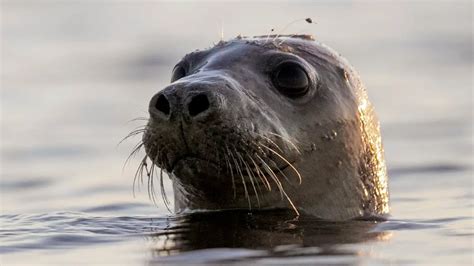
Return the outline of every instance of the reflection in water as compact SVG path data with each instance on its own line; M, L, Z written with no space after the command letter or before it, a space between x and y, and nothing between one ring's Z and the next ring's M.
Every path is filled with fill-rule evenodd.
M242 211L224 211L187 214L173 218L168 228L149 236L152 243L153 258L157 261L172 259L171 255L178 255L190 251L222 248L244 249L248 250L242 257L263 258L267 257L296 256L341 255L358 256L360 252L340 246L344 244L354 244L369 241L387 240L392 233L378 230L373 230L380 220L357 220L342 222L323 221L310 216L295 217L293 212L284 210L261 211L250 213L242 209ZM186 260L189 261L189 253L186 253ZM234 251L232 259L236 259ZM221 256L219 260L226 259ZM237 259L242 260L241 255Z

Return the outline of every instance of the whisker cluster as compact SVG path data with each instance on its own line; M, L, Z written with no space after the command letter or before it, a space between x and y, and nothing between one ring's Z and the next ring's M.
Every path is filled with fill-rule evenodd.
M248 203L248 208L251 209L255 206L261 208L262 193L264 190L271 191L276 188L280 194L281 198L286 200L298 216L299 214L297 208L285 190L281 177L290 185L293 185L289 176L283 172L283 168L289 167L297 178L300 185L302 182L302 176L293 164L284 156L285 152L283 147L277 144L276 138L298 154L302 154L296 144L288 138L276 133L271 132L265 135L255 133L253 140L249 141L245 144L232 142L227 140L222 143L213 143L215 148L215 156L217 159L218 176L229 176L231 180L234 201L237 197L237 189L239 184L243 190L243 193ZM167 163L166 158L167 149L169 145L165 144L147 143L147 140L141 140L132 150L123 167L146 145L148 153L142 158L135 173L133 184L133 193L135 197L135 187L144 183L144 175L146 178L148 196L153 203L157 206L157 201L155 187L155 178L159 178L160 193L165 206L171 213L170 204L164 186L162 165ZM126 136L120 143L131 137L145 133L147 129L146 125L135 129ZM278 165L275 158L286 164L283 167ZM252 201L252 195L257 204L255 205ZM148 149L148 144L152 144L152 149Z

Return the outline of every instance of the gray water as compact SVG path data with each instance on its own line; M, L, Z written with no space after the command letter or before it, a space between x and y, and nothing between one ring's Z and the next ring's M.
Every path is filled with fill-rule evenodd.
M416 264L469 265L473 263L473 229L472 74L472 3L468 1L407 1L396 3L364 1L249 3L171 3L88 1L1 1L1 166L0 265L71 265L86 264L135 265L168 263L317 264ZM168 83L172 67L186 52L208 47L219 40L222 24L225 37L266 34L273 28L281 28L290 21L311 16L317 24L296 23L287 31L310 33L345 56L361 74L380 118L390 179L391 215L389 221L365 221L329 222L303 216L296 220L291 214L283 212L222 212L173 215L160 203L155 208L148 198L145 187L132 193L133 176L139 159L135 158L122 170L125 159L139 138L117 145L121 138L143 122L126 122L137 117L146 117L148 99ZM168 194L172 192L167 182Z

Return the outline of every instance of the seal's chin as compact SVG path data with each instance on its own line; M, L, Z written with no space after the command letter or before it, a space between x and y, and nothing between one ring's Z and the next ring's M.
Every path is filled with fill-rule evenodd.
M217 164L211 161L204 159L196 157L190 156L185 157L181 158L175 162L172 168L171 172L174 176L178 176L181 178L209 177L216 176L219 171Z

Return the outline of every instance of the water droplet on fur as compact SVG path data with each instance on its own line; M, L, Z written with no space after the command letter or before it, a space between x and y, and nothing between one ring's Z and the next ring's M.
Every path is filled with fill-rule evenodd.
M334 140L337 136L337 132L334 130L333 129L330 133L323 136L322 139L328 141Z

